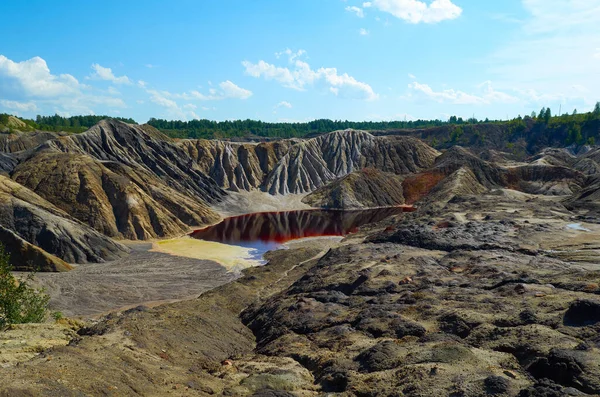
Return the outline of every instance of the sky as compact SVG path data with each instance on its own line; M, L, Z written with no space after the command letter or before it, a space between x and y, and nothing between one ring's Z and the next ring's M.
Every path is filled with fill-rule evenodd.
M152 117L177 120L206 119L216 120L255 119L266 121L299 122L322 118L357 121L446 119L450 116L505 119L551 107L554 112L590 111L600 97L600 0L190 0L111 0L95 1L65 0L1 0L0 5L0 111L33 119L37 114L66 116L90 114L130 117L141 123Z

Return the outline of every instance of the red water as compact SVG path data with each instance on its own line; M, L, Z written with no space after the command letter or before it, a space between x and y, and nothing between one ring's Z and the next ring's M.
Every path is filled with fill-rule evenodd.
M356 233L362 225L380 221L391 216L403 213L411 209L400 207L358 211L315 210L257 213L228 218L216 225L195 231L190 237L205 240L247 247L256 249L260 255L265 252L276 248L285 242L308 237L335 236L344 236L351 233Z

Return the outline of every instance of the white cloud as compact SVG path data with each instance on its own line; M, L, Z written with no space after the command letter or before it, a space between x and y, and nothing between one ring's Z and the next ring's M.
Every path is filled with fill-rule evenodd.
M364 18L364 12L362 8L355 6L347 6L345 9L346 11L351 12L355 14L360 18Z
M110 81L116 84L131 84L130 79L126 76L116 77L113 73L111 68L102 67L101 65L97 64L92 64L91 68L95 71L88 77L91 79Z
M320 68L314 71L310 65L306 62L290 57L291 69L286 67L279 67L261 60L257 63L253 63L249 61L242 61L246 74L253 77L277 81L285 87L298 90L305 90L307 86L311 86L318 83L323 84L332 92L336 95L369 100L374 100L379 97L374 91L371 86L366 83L357 80L346 73L340 75L336 68Z
M501 103L515 103L520 101L521 99L503 92L494 90L491 82L487 81L477 86L481 92L475 94L453 89L446 89L439 91L434 91L429 85L420 83L416 81L408 85L410 90L440 103L447 103L461 105L487 105Z
M5 107L12 106L14 110L30 113L39 110L46 112L55 112L61 114L94 114L94 108L100 106L112 108L122 108L127 106L122 99L104 95L100 92L94 92L93 87L80 83L76 78L69 74L62 74L58 75L52 74L45 60L39 57L35 57L21 62L15 62L0 54L0 91L5 102ZM23 101L26 97L29 101Z
M4 108L13 110L17 112L33 112L38 110L37 106L34 101L23 102L6 100L2 99L0 102L0 106Z
M138 80L137 85L142 88L145 88L148 84L148 83L142 80Z
M156 65L148 63L149 64L145 64L145 67L148 68L156 68L159 66L157 65Z
M222 95L226 98L232 98L243 99L241 100L247 99L253 95L251 91L242 88L228 80L219 84L219 85L223 93Z
M567 106L583 102L590 107L597 101L597 94L600 90L600 79L598 79L599 61L594 56L594 49L600 48L600 0L522 0L523 7L529 13L513 35L509 35L504 45L492 53L487 60L489 66L488 71L493 77L494 81L521 91L533 93L532 98L561 100ZM573 86L587 87L586 92L573 90Z
M277 108L284 107L290 109L292 108L292 104L286 101L283 101L279 103L274 107Z
M180 106L175 99L208 101L221 100L229 98L245 100L254 94L250 91L242 88L228 80L219 84L220 89L210 88L208 94L204 94L196 90L182 93L174 93L148 88L147 84L140 85L150 94L149 100L165 109L169 117L182 120L195 119L200 117L193 111L198 108L196 104L190 103ZM209 110L210 108L202 106L201 110Z
M244 100L250 98L253 94L251 91L240 87L228 80L219 84L220 89L214 88L209 88L207 95L197 90L192 90L189 92L171 94L167 92L162 92L168 97L180 98L187 100L192 100L211 101L229 99L239 99Z
M416 76L410 73L409 72L408 77L413 80L416 79Z
M369 31L367 29L363 28L362 28L360 29L359 30L359 34L363 36L365 36L369 35Z
M445 20L449 20L457 18L462 14L462 9L450 0L435 0L428 4L423 1L413 0L374 0L370 2L363 3L363 7L367 8L372 7L379 9L381 11L389 13L398 18L413 24L424 23L437 23Z
M111 86L107 89L107 92L112 95L121 95L121 94L115 87Z
M28 97L53 97L61 95L66 95L78 93L83 86L70 74L52 75L44 59L38 57L34 57L28 60L20 62L15 62L0 54L0 86L4 96L8 93L14 93Z
M286 50L279 52L275 53L276 58L279 59L282 55L287 55L290 62L292 62L296 60L296 59L306 55L306 51L302 49L299 50L295 52L288 48Z

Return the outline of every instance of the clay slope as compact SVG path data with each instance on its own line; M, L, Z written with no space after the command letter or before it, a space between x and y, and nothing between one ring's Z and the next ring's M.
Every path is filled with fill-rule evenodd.
M570 195L580 190L585 184L585 175L580 172L565 165L566 157L562 159L552 157L553 161L543 160L547 155L536 158L529 164L506 167L480 159L465 148L454 146L436 159L434 170L447 176L462 168L469 169L480 184L487 188L508 188L532 194L553 195Z
M48 253L40 248L29 243L12 231L0 225L0 240L6 252L10 255L10 259L14 270L21 271L63 272L72 270L73 267L57 257Z
M292 145L298 141L284 140L257 144L247 143L236 143L214 140L183 140L179 144L184 150L197 164L202 172L214 179L220 187L234 191L259 189L266 177L280 160L289 150Z
M176 144L173 140L148 125L132 125L111 119L102 121L82 134L72 135L51 140L42 145L37 151L48 150L67 153L85 154L97 160L115 162L136 169L141 169L153 175L165 184L181 193L210 203L218 201L227 193L222 191L212 179L203 174L181 147Z
M405 200L403 194L402 182L403 178L395 174L387 173L374 169L364 169L352 173L316 190L303 199L303 202L314 207L342 209L358 209L394 206L404 204Z
M471 170L467 168L460 168L443 180L434 187L426 198L427 203L431 203L442 204L449 201L458 196L479 195L485 193L488 189L479 182Z
M364 131L346 130L335 132L304 141L292 147L288 153L283 157L267 177L263 185L263 189L272 194L306 193L315 190L333 180L346 175L356 170L369 167L397 174L406 174L416 172L430 167L439 153L416 138L394 136L376 137Z
M40 131L35 131L33 132L19 132L8 134L0 134L0 152L13 153L22 151L36 147L51 139L58 138L59 134L54 132Z
M18 238L70 263L102 262L116 259L127 254L128 249L97 232L71 217L28 189L5 177L0 176L0 224L3 228L5 235L7 231L13 232ZM20 258L26 259L28 254L19 253L16 248L29 251L30 246L11 237L9 243L10 253L16 255L14 259ZM54 270L61 270L62 262L57 262ZM27 266L26 262L17 266ZM41 261L36 264L45 266Z
M204 175L187 154L170 139L151 127L129 125L115 120L105 120L83 134L62 137L48 141L34 150L18 153L22 161L12 172L12 178L71 215L110 237L142 240L183 234L187 232L190 226L198 226L216 222L220 217L207 206L219 200L226 194L212 179Z
M219 217L202 201L191 198L164 184L160 179L143 169L135 169L125 165L113 162L100 162L87 155L46 151L39 153L33 158L17 167L12 175L14 180L31 189L66 212L109 237L143 240L186 233L190 226L201 225L217 221Z

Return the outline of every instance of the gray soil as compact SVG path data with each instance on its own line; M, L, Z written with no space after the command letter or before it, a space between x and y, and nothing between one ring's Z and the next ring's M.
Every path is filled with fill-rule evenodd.
M149 305L187 298L196 297L202 293L231 281L238 276L234 273L228 273L224 267L212 261L187 258L150 251L152 243L128 243L132 251L128 257L109 263L80 265L68 273L40 273L36 275L37 283L46 289L51 298L49 307L53 311L59 311L68 316L92 316L133 305L145 304Z

